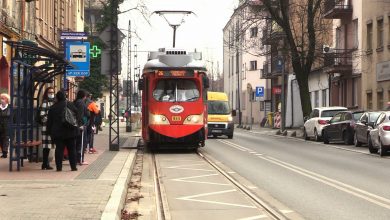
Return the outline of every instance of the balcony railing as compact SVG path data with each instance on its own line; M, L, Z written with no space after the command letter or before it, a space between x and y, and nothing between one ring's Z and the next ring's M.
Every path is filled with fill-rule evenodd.
M342 18L347 15L350 15L352 12L353 11L352 6L348 0L325 0L324 7L324 18L331 19L338 19Z
M263 65L263 69L261 73L261 78L264 79L269 79L274 78L281 75L282 74L281 70L277 68L277 58L276 56L272 56L271 60L269 60L265 61Z
M262 38L261 38L263 46L264 45L271 45L279 42L279 40L283 38L285 35L282 29L275 23L271 23L273 24L267 24L262 31Z
M351 49L332 49L334 50L329 53L324 54L324 67L326 72L331 73L348 73L352 72L352 68L353 62L352 54L353 50Z

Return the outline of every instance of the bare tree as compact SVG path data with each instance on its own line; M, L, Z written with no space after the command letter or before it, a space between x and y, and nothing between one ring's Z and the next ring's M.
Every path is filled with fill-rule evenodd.
M290 64L295 74L300 89L300 93L303 115L306 116L310 114L312 108L311 103L308 82L308 78L310 73L313 69L315 67L319 68L323 59L322 52L322 45L329 42L331 38L329 32L332 28L331 24L331 20L326 20L322 18L322 8L324 0L261 0L262 6L262 10L265 10L269 14L270 18L278 24L285 34L285 40L288 51L283 51L290 56Z

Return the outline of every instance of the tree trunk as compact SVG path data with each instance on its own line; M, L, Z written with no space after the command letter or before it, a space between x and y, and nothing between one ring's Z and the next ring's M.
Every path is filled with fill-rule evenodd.
M308 73L302 72L298 73L300 74L296 74L297 81L299 86L300 96L303 114L304 117L309 115L311 113L312 109L310 96L308 82Z

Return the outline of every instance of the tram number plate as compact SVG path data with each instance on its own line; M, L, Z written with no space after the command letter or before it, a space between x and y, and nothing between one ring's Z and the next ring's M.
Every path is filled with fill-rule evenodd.
M181 121L181 116L172 116L172 121Z

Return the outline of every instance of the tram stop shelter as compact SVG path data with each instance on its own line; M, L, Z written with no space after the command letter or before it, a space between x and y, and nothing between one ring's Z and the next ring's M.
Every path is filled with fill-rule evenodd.
M61 75L65 74L67 68L72 68L71 64L67 61L59 54L47 49L39 47L37 44L31 41L5 41L6 44L10 45L12 57L10 68L10 76L9 80L10 84L10 103L9 103L11 115L9 121L9 135L10 139L9 148L9 171L12 171L14 162L16 162L16 168L18 172L23 165L23 159L27 159L32 162L33 158L38 163L38 149L41 144L39 124L36 121L36 114L40 105L40 97L45 84L53 82L55 76Z

